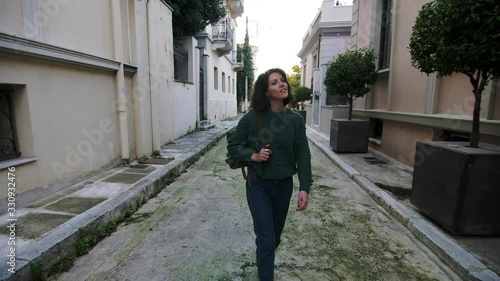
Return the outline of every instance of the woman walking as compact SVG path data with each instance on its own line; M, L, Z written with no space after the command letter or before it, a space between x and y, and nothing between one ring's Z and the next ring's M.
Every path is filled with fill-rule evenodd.
M280 69L271 69L258 76L253 89L253 93L251 97L251 109L240 120L234 134L228 140L228 151L231 156L239 160L249 162L248 177L246 184L247 201L252 215L256 237L256 255L259 281L271 281L274 277L274 271L275 251L280 243L280 239L285 223L293 190L293 175L298 173L299 183L299 191L296 211L301 211L306 209L308 205L308 193L312 184L311 167L311 157L305 130L305 123L301 115L292 111L285 106L293 101L290 91L290 87L284 71Z

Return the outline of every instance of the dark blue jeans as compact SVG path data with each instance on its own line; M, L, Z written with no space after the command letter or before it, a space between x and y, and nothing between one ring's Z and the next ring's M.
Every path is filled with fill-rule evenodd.
M293 177L280 180L265 180L258 177L253 170L250 174L251 179L250 184L246 189L248 205L252 215L256 237L256 253L259 281L273 281L274 269L275 251L279 244L282 231L284 227L290 203L291 196L293 191Z

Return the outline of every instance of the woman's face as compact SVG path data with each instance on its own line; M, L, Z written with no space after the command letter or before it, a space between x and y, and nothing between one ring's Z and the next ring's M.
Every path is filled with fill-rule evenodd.
M278 99L283 99L287 98L289 94L288 91L288 85L284 78L281 74L277 72L274 72L269 75L268 82L268 89L267 93L269 98Z

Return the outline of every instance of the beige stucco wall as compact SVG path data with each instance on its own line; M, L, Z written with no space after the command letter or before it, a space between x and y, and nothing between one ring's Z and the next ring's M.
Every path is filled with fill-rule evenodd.
M37 157L37 161L19 166L17 170L20 176L16 178L18 182L17 192L22 193L37 187L46 187L50 184L54 185L64 181L68 178L86 174L99 169L116 161L119 157L120 140L117 125L117 115L113 108L116 87L113 73L97 72L25 60L14 59L0 56L0 65L9 65L9 68L0 67L0 83L24 85L24 91L22 101L22 107L29 108L29 113L24 110L16 113L18 129L21 137L19 141L23 157ZM0 197L6 197L6 190L1 190ZM7 170L3 169L0 173L4 174Z
M10 44L10 40L22 47L21 51L30 54L22 57L14 50L0 51L0 87L14 90L14 105L21 157L35 157L35 161L16 165L17 201L19 205L35 200L45 194L54 192L77 182L99 171L119 164L122 156L118 111L117 55L114 42L111 1L59 1L32 1L29 10L21 4L30 1L0 1L0 32L17 35L11 39L4 34L0 39ZM163 144L174 138L175 99L172 93L173 75L173 62L171 10L162 0L140 1L120 1L120 14L123 48L123 62L127 63L123 87L126 103L128 152L132 161L138 156L149 155ZM45 20L36 25L34 34L24 32L23 17L31 12L42 15ZM6 180L7 169L0 169L0 176ZM6 192L1 190L0 198L6 197ZM33 39L41 42L26 41L21 38ZM22 29L18 25L20 18Z
M93 0L87 0L83 1L40 1L41 10L45 12L46 20L42 20L45 24L42 25L42 33L43 41L55 45L79 51L103 57L113 57L113 33L111 21L111 1Z
M136 115L133 110L134 102L132 97L133 87L133 79L130 77L125 77L125 91L126 95L127 119L128 135L129 151L129 155L130 159L135 159L141 156L136 154L136 147L137 145L135 137L135 125L134 127Z
M174 123L175 109L173 90L174 73L173 70L173 52L172 21L171 23L172 11L160 0L153 0L146 4L150 6L148 12L150 33L149 40L149 67L151 99L151 109L153 132L153 150L159 149L164 144L174 139Z
M147 29L148 25L147 10L147 3L143 1L139 2L135 1L133 6L128 6L131 12L130 27L131 48L132 52L132 64L137 66L137 72L132 78L132 89L133 107L131 109L134 113L134 122L136 149L136 155L140 156L145 155L150 155L153 151L152 135L151 92L150 94L151 85L155 83L151 78L156 78L156 76L149 77L149 45Z
M24 28L23 17L21 16L23 13L22 1L3 1L0 11L0 32L2 32L20 35L24 35Z

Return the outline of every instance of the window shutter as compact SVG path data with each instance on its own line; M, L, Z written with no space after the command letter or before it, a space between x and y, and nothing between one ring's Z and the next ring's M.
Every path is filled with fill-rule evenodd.
M393 0L383 0L382 8L381 21L380 43L379 60L379 70L387 69L390 65L391 42L392 36L392 26L393 16L392 14Z

